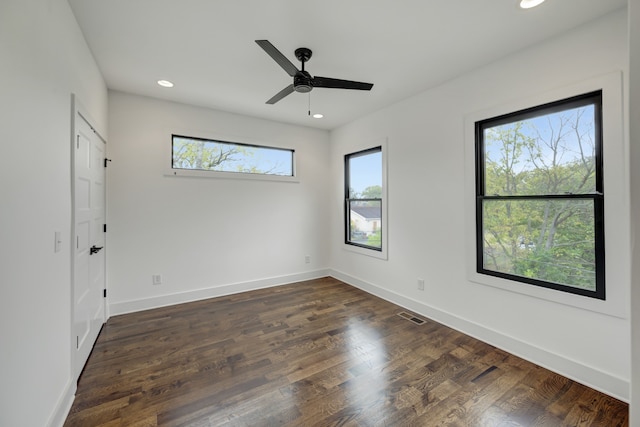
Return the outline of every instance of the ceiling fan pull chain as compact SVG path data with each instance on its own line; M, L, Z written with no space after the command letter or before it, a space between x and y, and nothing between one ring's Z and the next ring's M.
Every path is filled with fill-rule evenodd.
M311 108L311 92L308 92L308 115L311 116L311 112L310 114Z

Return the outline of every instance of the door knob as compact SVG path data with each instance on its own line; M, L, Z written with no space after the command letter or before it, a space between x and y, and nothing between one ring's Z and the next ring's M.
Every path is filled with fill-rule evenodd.
M95 245L90 248L90 255L92 255L100 251L104 247L96 247Z

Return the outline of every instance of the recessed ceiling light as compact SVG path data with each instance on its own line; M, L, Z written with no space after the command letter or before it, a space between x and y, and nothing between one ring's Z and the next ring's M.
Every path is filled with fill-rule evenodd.
M323 114L317 113L312 115L314 116L313 117L317 119L323 118Z
M544 2L546 0L521 0L520 3L520 7L523 9L529 9L537 6Z
M169 88L174 86L175 85L171 82L167 80L158 80L157 82L160 86Z

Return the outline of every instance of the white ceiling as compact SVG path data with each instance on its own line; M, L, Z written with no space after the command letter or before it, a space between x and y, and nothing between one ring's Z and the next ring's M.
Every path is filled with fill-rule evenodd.
M537 8L526 10L519 9L515 0L303 0L68 0L110 89L306 126L331 129L418 93L471 70L625 6L628 0L548 0ZM310 48L314 55L305 67L312 75L375 83L371 92L317 88L310 93L311 111L325 114L323 120L308 117L309 94L293 93L273 106L264 103L293 80L254 42L266 38L296 65L300 65L293 53L298 46ZM175 88L167 89L155 84L160 78L175 82Z

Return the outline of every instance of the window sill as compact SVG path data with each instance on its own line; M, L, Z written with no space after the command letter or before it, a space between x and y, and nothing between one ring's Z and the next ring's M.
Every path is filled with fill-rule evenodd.
M601 300L585 296L562 292L524 283L482 274L473 271L469 271L467 277L469 281L478 284L500 289L506 291L524 295L557 303L573 307L624 319L628 318L628 313L623 307L609 300Z
M208 179L231 179L244 180L271 181L293 183L299 183L300 181L297 176L285 176L261 174L253 174L229 172L208 171L200 170L169 169L164 172L164 176L171 177L203 178Z
M363 247L347 244L343 244L343 249L347 251L367 256L383 260L387 260L388 259L386 251L384 249L380 251L372 249L368 249Z

